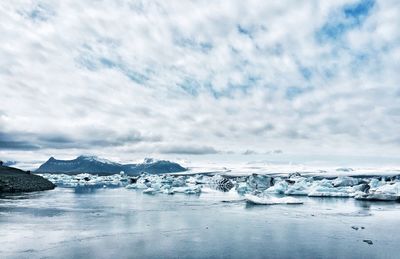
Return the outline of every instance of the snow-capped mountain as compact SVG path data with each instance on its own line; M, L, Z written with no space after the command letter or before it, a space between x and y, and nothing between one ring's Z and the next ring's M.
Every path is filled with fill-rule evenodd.
M120 164L93 156L80 156L72 160L58 160L52 157L38 168L35 172L42 173L107 173L114 174L123 171L128 174L132 175L136 175L144 172L156 174L163 173L180 172L188 170L176 163L164 160L157 160L150 158L144 159L143 163L133 164Z

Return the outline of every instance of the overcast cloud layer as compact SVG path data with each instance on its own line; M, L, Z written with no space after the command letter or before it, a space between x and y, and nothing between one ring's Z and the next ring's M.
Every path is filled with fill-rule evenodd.
M124 1L25 1L2 0L0 6L0 159L42 160L51 154L63 158L88 153L125 160L151 155L158 157L169 156L182 157L209 154L229 156L235 154L250 155L305 154L389 156L397 158L400 150L400 2L396 0L362 1Z

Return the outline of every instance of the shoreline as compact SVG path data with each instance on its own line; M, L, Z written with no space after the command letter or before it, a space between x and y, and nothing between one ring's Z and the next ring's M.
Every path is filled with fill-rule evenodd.
M24 171L16 168L4 166L0 166L0 194L20 193L42 191L55 189L56 185L51 182L43 177L35 174L32 174L28 171Z

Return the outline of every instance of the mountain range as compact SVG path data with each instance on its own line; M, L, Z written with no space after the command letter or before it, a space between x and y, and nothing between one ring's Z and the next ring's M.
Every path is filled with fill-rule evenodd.
M154 174L169 173L186 171L187 169L177 163L165 160L157 160L150 158L145 158L142 163L132 164L122 164L113 162L93 156L80 156L72 160L59 160L52 157L38 168L35 172L38 173L99 173L112 174L119 173L122 171L129 175L137 175L143 172Z

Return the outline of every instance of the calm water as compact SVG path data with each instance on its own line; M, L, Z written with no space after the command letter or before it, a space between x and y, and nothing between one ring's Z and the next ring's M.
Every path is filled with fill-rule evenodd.
M303 197L305 205L247 206L243 201L229 202L222 201L238 199L234 194L209 190L198 196L190 196L182 194L168 195L146 195L139 191L123 189L58 188L52 191L15 196L0 200L0 258L190 258L399 258L400 250L400 203L379 203L361 202L350 199L321 199ZM373 246L363 242L364 238L372 240ZM355 231L352 226L361 227Z

